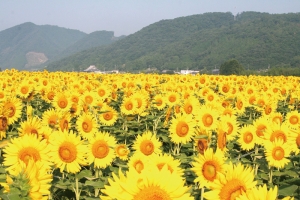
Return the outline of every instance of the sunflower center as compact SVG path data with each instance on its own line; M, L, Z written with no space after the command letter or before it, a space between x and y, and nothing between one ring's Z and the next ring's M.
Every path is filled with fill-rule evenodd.
M217 142L218 147L222 150L226 147L226 132L222 131L218 133L218 137Z
M68 120L64 119L63 119L60 124L60 127L62 131L67 130L68 130L69 125Z
M67 162L65 163L70 163L74 161L76 159L77 155L77 151L76 147L73 143L69 142L65 141L67 142L64 142L60 145L59 150L59 155L62 161Z
M202 118L202 123L203 121L204 126L208 127L212 125L213 121L213 118L210 114L206 113L208 114L204 114Z
M282 147L278 146L276 146L272 151L272 157L276 160L282 160L283 157L284 159L284 149Z
M6 130L7 126L7 118L5 117L0 117L0 131L2 131Z
M189 127L187 123L183 121L179 121L176 127L176 133L179 137L183 137L187 135L189 130Z
M126 145L119 145L116 150L117 155L120 156L126 156L128 153L128 151L126 147L124 146Z
M101 140L97 140L93 145L92 148L92 152L94 156L94 157L99 158L104 158L108 155L109 151L109 147L107 143L105 141Z
M35 162L41 159L39 151L36 148L32 147L26 147L22 149L19 152L18 156L20 160L21 160L27 165L30 158L31 160L31 157L34 161Z
M206 161L203 166L202 169L202 173L205 178L210 181L214 181L215 177L216 179L217 171L217 167L215 162L213 161Z
M174 95L170 95L169 98L168 98L171 103L175 102L176 100L176 96Z
M213 101L214 99L214 95L208 95L207 99L210 101Z
M157 163L157 168L160 170L167 164L165 163L159 163L158 165ZM174 171L170 165L166 165L168 166L168 169L172 174L173 172Z
M251 132L247 132L243 134L243 138L244 142L248 144L252 142L253 140L253 134Z
M287 140L286 136L284 132L280 130L278 130L274 131L271 135L270 140L272 142L274 142L275 138L279 140L280 139L284 141L284 144Z
M16 108L14 104L10 103L7 104L3 107L6 108L8 111L9 109L8 117L12 118L15 114L16 110Z
M101 89L98 90L98 95L101 97L105 96L105 90Z
M140 172L144 169L144 165L142 161L140 160L139 160L135 162L133 166L134 166L134 167L138 173L142 173Z
M93 97L91 96L86 96L85 99L86 103L91 104L93 101Z
M184 109L187 114L191 114L193 110L193 106L190 104L188 104L184 106Z
M241 110L243 107L243 102L240 100L238 100L236 105L239 110Z
M133 105L131 101L130 102L126 102L125 107L127 110L132 110L133 109Z
M299 118L295 115L294 115L289 118L289 122L293 125L297 124L299 122Z
M113 113L111 112L107 112L103 114L103 118L107 121L110 121L113 117Z
M156 100L157 104L155 105L160 106L162 105L162 100L160 99L158 99Z
M26 86L22 86L24 87L21 87L21 93L23 94L27 94L29 90L30 89Z
M272 107L268 106L266 106L264 110L266 115L269 115L272 111Z
M246 191L246 187L245 186L240 180L236 179L231 179L233 180L228 181L222 188L219 194L220 199L225 200L233 200L237 198L239 196L244 192Z
M299 150L300 147L300 135L299 133L296 139L296 143Z
M256 133L258 137L260 137L264 135L263 131L264 132L265 131L266 127L266 126L262 124L259 124L256 129Z
M228 122L227 121L228 129L227 135L230 135L233 131L233 127L232 123Z
M58 102L58 106L61 108L66 108L68 104L68 101L66 97L63 97L59 99Z
M87 133L91 131L92 129L92 123L84 121L82 124L83 131Z
M152 141L150 140L146 140L142 141L140 145L140 149L143 154L147 155L147 156L152 154L154 151L154 145Z
M228 85L224 85L222 88L222 90L225 94L226 93L229 91L229 86Z
M160 186L149 186L147 187L146 187L141 190L135 195L133 199L136 200L171 200L171 198L167 192L159 187Z
M55 95L54 92L50 91L47 95L47 97L49 100L53 100Z
M199 139L197 142L197 148L199 152L199 153L203 155L205 150L208 148L208 140L206 139Z

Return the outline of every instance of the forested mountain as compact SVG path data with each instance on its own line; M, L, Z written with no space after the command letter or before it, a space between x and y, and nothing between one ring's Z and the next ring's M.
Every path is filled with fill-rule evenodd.
M118 39L114 37L114 33L107 31L99 31L89 34L76 30L69 29L48 25L36 25L30 22L27 22L2 31L0 33L0 67L4 69L8 68L25 69L29 70L38 67L42 64L47 64L48 62L71 54L80 51L94 47L112 43Z
M48 65L47 70L69 70L73 69L77 70L86 68L90 65L95 65L100 69L118 69L124 71L140 71L149 68L155 68L159 70L168 69L174 70L179 69L193 69L197 70L206 69L212 69L219 66L225 61L234 58L238 60L245 68L254 69L265 69L269 66L282 66L280 65L300 66L300 13L278 14L273 14L253 12L244 12L235 16L228 12L226 13L207 13L203 14L177 18L172 20L163 20L156 23L152 24L129 36L108 46L97 47L74 54L74 55Z

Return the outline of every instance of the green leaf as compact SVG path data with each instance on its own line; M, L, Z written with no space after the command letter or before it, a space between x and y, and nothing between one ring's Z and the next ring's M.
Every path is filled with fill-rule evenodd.
M104 188L104 183L103 182L99 180L91 181L87 180L85 183L86 186L93 186L95 188Z
M294 192L296 191L299 186L295 185L290 185L286 186L280 186L279 188L279 192L278 190L279 195L288 196L293 196Z
M84 177L92 177L92 172L89 170L83 170L78 174L76 175L79 180Z

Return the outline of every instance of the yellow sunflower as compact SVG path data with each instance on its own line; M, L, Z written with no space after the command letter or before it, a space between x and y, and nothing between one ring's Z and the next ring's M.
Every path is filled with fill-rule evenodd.
M55 108L56 110L66 112L70 110L72 104L68 93L66 92L57 92L53 99L52 104Z
M229 164L224 167L226 167L225 172L224 174L220 173L216 180L211 184L211 186L212 190L204 193L204 197L208 200L227 200L239 198L242 195L253 189L256 185L256 181L254 181L254 171L250 168L245 167L240 163L234 165L230 162Z
M5 102L3 102L3 112L6 113L7 113L7 117L9 118L9 124L11 124L15 122L21 117L23 105L21 100L15 97L10 97L12 98L7 98Z
M174 92L170 91L172 92L167 92L166 96L165 94L167 100L166 103L167 105L171 107L175 105L180 103L181 99L180 93L176 92Z
M285 165L291 161L287 158L285 158L290 156L291 150L289 144L284 142L282 139L279 139L275 138L275 139L273 142L269 141L267 141L264 143L266 159L268 162L269 166L271 166L279 168L284 168Z
M27 134L21 137L11 139L11 143L8 144L4 149L4 160L3 165L7 167L6 169L10 172L12 172L15 170L19 169L21 167L22 163L28 164L29 159L33 159L33 161L40 161L48 165L50 165L49 158L49 154L48 156L49 150L46 140L40 140L34 135L29 135Z
M194 199L189 192L189 188L186 186L184 181L181 176L175 173L171 173L165 165L161 170L154 166L144 171L143 170L140 174L130 168L126 175L126 176L120 171L119 173L120 179L115 176L114 180L110 179L109 180L110 185L105 185L105 189L102 190L103 193L109 197L106 197L112 199L125 200L131 199L136 200L151 200L155 199L166 200L190 200ZM101 195L101 199L106 199L102 197Z
M1 139L6 138L6 131L8 127L8 118L5 116L0 116L0 140L3 140Z
M193 96L189 96L188 98L184 100L184 102L182 106L182 109L185 114L190 114L195 115L199 112L200 106L200 104L198 98L197 98Z
M66 131L68 132L71 125L71 117L69 113L66 113L62 115L59 120L59 127L61 131Z
M167 105L166 102L166 98L161 94L156 94L153 98L152 102L153 106L159 110L163 110L166 106Z
M136 152L144 154L145 156L149 156L153 154L157 154L161 153L161 149L160 148L162 144L158 139L155 134L147 130L142 135L138 135L132 147Z
M256 130L254 126L252 125L246 125L240 129L239 132L238 140L237 141L239 145L240 145L243 150L247 150L248 151L254 148L256 143L257 143L257 139Z
M118 113L115 109L111 107L106 104L105 104L101 107L100 112L101 112L98 116L99 121L104 125L109 126L113 126L116 122L118 118Z
M49 127L53 129L57 128L57 126L59 122L60 115L58 111L54 109L50 109L44 112L43 113L41 124L44 126L45 126Z
M126 144L117 144L115 148L115 150L116 156L122 160L126 161L127 159L128 161L128 156L130 152L130 151Z
M300 113L296 110L289 112L286 114L285 121L287 121L290 127L291 126L293 128L295 128L299 126L300 122Z
M148 93L141 91L136 91L132 96L132 98L136 100L137 102L137 107L135 111L135 114L144 115L145 115L145 112L148 105L148 101L149 97L148 98Z
M16 93L20 98L24 99L28 98L33 91L33 89L34 89L32 84L30 84L28 80L24 80L18 85Z
M116 147L116 141L114 137L112 136L107 132L97 132L94 137L89 139L88 149L87 158L88 164L90 164L94 163L94 168L104 168L111 164L116 156L115 152L113 148L115 145Z
M183 170L180 166L181 163L180 160L174 158L172 155L168 154L155 154L155 155L151 157L151 162L158 167L159 171L160 170L166 165L168 169L171 173L176 173L180 176L183 176Z
M226 130L226 135L227 141L231 141L234 140L237 135L239 127L238 126L237 119L235 115L222 115L219 120L226 123L228 127L228 130Z
M25 121L22 121L20 125L20 128L18 128L19 135L22 136L23 136L27 134L31 134L36 136L37 138L41 138L42 136L42 132L43 126L40 119L37 117L32 117Z
M190 141L191 141L195 133L195 130L196 124L193 118L193 116L187 114L183 114L181 115L177 115L170 120L171 124L169 128L169 130L172 143L173 142L176 144L183 143L181 144L185 144Z
M96 119L90 114L83 113L82 115L78 117L76 123L78 132L79 132L82 137L86 139L90 137L93 137L94 135L98 130L98 124L96 123Z
M194 144L196 148L196 149L199 153L203 155L205 150L209 147L211 139L211 132L204 129L199 128L197 129L196 130L196 134L194 138Z
M211 130L215 130L217 127L218 123L218 119L220 115L220 114L217 110L210 108L212 107L206 106L201 106L200 110L198 114L198 116L196 116L196 120L198 121L198 126L202 129Z
M224 167L225 158L223 152L218 149L214 152L213 153L213 149L209 148L208 149L204 151L204 155L200 154L194 158L194 162L192 162L193 167L192 168L192 172L193 170L196 175L196 179L193 181L197 183L200 183L200 188L207 187L205 188L210 188L211 183L215 181L218 173L224 173Z
M271 188L268 190L266 185L265 183L262 187L261 185L253 188L253 189L235 199L238 200L277 200L278 191L278 187L276 186L273 187L275 188Z
M267 140L271 140L269 141L274 142L275 139L280 139L285 143L289 141L290 139L291 132L292 130L288 123L285 120L282 124L274 123L271 124L269 129L265 132L264 137Z
M49 155L51 159L57 168L59 168L62 173L64 170L69 173L76 173L80 171L82 166L84 166L87 164L86 159L86 155L87 149L86 145L83 144L83 139L82 141L79 135L78 137L75 133L71 132L70 133L66 132L57 131L50 135L51 136L49 140L50 144L50 150Z
M259 138L264 138L265 132L269 130L267 129L270 129L270 118L266 116L263 116L253 121L253 124L256 130L256 134L258 137Z
M121 108L120 109L122 114L127 115L132 115L136 113L136 108L137 110L138 103L134 98L130 97L124 97L123 101L121 105Z

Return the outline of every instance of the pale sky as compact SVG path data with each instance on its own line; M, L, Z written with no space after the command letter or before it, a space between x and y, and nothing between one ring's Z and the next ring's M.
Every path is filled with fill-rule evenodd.
M88 33L101 30L114 31L115 36L126 35L132 34L149 25L164 19L173 19L179 17L210 12L230 12L235 15L244 11L252 11L272 13L295 13L300 12L300 0L0 0L0 31L4 30L17 25L27 22L32 22L37 25L55 25L61 27L78 30Z

